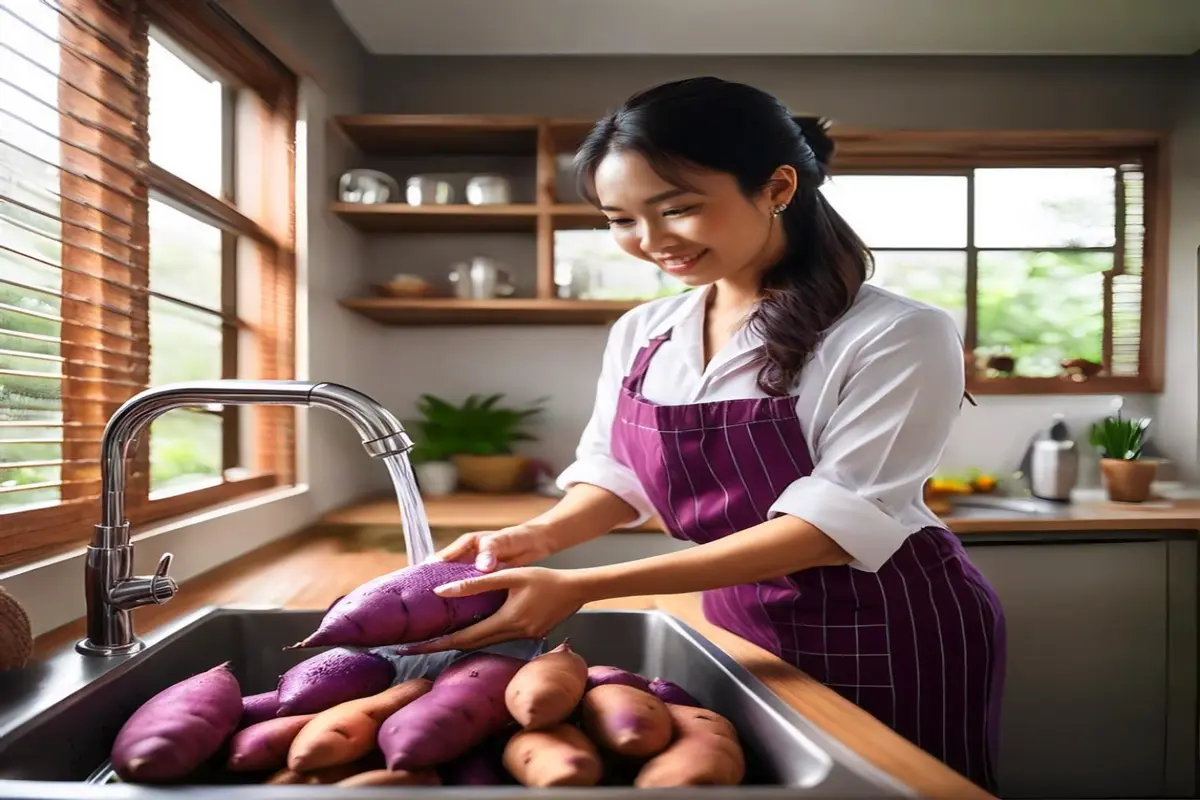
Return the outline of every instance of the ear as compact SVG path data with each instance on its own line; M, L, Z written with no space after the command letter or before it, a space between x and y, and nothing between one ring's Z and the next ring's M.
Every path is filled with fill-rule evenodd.
M781 205L786 205L790 203L798 187L798 177L795 169L790 165L782 165L775 170L764 187L761 197L768 210Z

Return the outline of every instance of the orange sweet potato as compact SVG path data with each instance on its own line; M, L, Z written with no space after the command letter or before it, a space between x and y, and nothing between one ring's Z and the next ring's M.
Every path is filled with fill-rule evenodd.
M565 641L557 647L531 660L519 669L507 686L505 696L506 707L514 719L524 728L533 730L546 728L566 720L582 699L587 684L588 668L583 658L570 649L569 642Z
M668 703L666 707L671 722L675 739L668 747L645 763L639 771L633 783L637 788L657 788L702 785L738 785L745 776L745 760L735 727L724 716L706 709Z
M430 770L418 770L414 771L379 769L362 772L337 782L337 785L346 787L369 786L405 785L424 786L441 786L441 781L436 771Z
M665 704L653 695L633 687L617 684L604 684L587 691L581 704L583 729L594 742L607 749L625 756L645 758L658 754L670 743L673 731L671 719Z
M745 774L744 754L740 746L729 737L710 732L701 732L684 735L677 739L663 751L646 762L635 779L634 785L639 788L656 788L705 785L736 785L741 783Z
M542 730L522 730L513 735L505 747L503 761L505 767L522 785L541 788L563 786L585 787L597 785L602 775L602 763L597 748L579 729L567 723L561 723Z
M253 724L236 732L231 739L226 767L230 772L250 772L277 769L286 765L290 746L297 735L316 715L308 714L295 716L270 718Z
M433 682L421 677L403 682L375 695L345 702L321 712L302 728L292 741L286 759L287 766L294 771L306 772L356 761L375 749L379 727L390 715L430 691Z

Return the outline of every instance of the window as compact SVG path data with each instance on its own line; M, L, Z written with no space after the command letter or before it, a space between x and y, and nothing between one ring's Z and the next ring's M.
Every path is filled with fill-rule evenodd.
M0 567L21 563L84 543L98 517L100 439L107 419L125 400L148 386L200 378L292 378L294 291L293 196L294 77L207 3L148 3L143 0L0 0ZM152 422L147 439L132 452L126 505L133 524L174 516L294 480L292 414L289 409L194 408L171 411Z
M1160 354L1154 347L1163 316L1158 290L1162 260L1154 234L1156 138L1153 134L1122 135L877 133L850 132L841 136L835 174L821 191L871 247L877 265L871 283L947 310L956 320L964 341L969 388L977 393L1160 391Z

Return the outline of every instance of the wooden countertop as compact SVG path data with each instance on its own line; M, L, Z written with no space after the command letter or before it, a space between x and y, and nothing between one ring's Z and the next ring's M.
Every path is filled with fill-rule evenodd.
M296 609L325 609L338 597L367 580L405 565L404 553L359 546L344 536L329 535L318 528L263 547L183 584L178 595L166 605L140 608L134 612L135 629L143 634L164 623L208 605L240 603L267 604ZM743 639L711 625L702 617L698 595L680 595L667 597L632 597L591 604L593 608L660 609L685 621L750 670L758 679L814 724L914 790L923 797L949 800L996 799L923 751L904 740L873 717L798 670ZM71 645L84 634L82 619L37 637L34 658ZM477 509L476 517L463 516L468 528L481 527L480 521L490 521Z
M998 510L981 515L978 509L970 516L949 515L943 518L948 528L958 534L1061 531L1200 530L1200 501L1181 500L1167 503L1125 504L1106 502L1068 504L1055 516L1026 516ZM448 533L498 529L529 519L547 510L556 502L555 498L536 494L497 495L461 493L449 496L426 498L424 502L431 527ZM399 529L401 522L396 501L390 496L352 504L325 515L317 524L330 528L381 529ZM663 532L662 524L653 519L644 525L626 532Z

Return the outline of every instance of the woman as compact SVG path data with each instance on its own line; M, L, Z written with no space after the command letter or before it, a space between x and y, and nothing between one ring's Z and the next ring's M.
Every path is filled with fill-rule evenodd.
M833 146L820 123L795 121L776 99L750 87L707 77L666 84L641 93L595 126L576 156L581 192L604 212L619 246L697 289L640 305L614 324L603 359L595 407L573 463L559 478L566 494L551 511L513 528L463 535L438 557L472 561L489 575L438 589L446 597L507 588L510 598L496 615L415 651L473 649L516 637L539 636L591 600L623 596L702 592L705 617L799 667L985 788L995 788L995 748L1004 659L1004 624L1000 603L957 541L922 502L922 485L935 468L965 393L961 344L951 318L938 310L867 285L870 252L819 192ZM575 571L523 566L618 527L638 524L657 513L671 535L699 546L636 561Z

